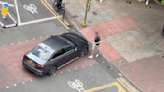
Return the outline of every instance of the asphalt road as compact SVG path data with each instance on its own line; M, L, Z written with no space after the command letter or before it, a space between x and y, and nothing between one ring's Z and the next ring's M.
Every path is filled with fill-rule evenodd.
M64 24L60 22L56 19L54 19L49 21L32 24L10 28L6 29L0 28L0 53L4 53L0 57L0 92L83 92L85 89L85 92L139 92L134 90L136 89L130 85L120 74L107 60L102 57L102 55L98 58L92 59L88 59L87 56L78 60L63 68L57 71L56 75L50 76L36 77L30 72L23 68L21 62L23 56L27 51L31 49L40 42L48 37L52 35L58 35L65 32L74 32L81 35L75 27L68 29L62 25ZM18 0L18 5L20 13L22 23L25 22L36 20L44 18L53 17L54 15L48 11L46 7L38 0ZM29 11L25 10L22 6L26 4L27 5L33 4L36 5L38 14L33 14ZM9 13L12 13L13 17L17 19L16 14L14 9L10 9ZM78 91L77 87L83 89L83 91ZM12 1L6 0L10 3L14 3ZM67 83L71 83L71 87L69 84ZM67 22L71 24L68 20Z

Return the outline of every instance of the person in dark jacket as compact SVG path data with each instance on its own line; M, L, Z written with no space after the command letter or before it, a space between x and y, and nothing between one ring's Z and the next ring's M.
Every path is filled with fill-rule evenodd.
M97 57L99 56L99 49L100 41L100 37L98 33L99 32L95 32L95 36L96 34L92 48L92 50L91 55L87 58L93 58L94 51L97 50L96 58Z

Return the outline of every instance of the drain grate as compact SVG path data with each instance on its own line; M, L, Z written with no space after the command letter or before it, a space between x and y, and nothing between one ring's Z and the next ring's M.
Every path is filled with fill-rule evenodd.
M79 16L76 15L72 16L72 18L79 18L77 17Z

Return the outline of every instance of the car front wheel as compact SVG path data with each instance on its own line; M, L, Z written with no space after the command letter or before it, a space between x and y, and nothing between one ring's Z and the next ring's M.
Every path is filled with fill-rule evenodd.
M57 66L52 66L54 67L51 67L48 73L48 75L53 75L55 72L57 68L55 67Z
M83 57L87 55L88 53L88 48L86 47L82 49L80 55L80 57Z

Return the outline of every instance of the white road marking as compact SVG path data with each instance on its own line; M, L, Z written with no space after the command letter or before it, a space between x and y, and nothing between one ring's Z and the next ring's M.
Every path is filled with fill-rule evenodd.
M42 38L41 35L40 38Z
M105 63L105 61L102 62Z
M47 37L49 37L48 34Z
M83 67L84 69L84 66Z
M11 43L12 46L14 43Z
M18 23L18 26L21 26L31 24L42 22L54 19L58 18L56 17L49 17L51 18L46 18L35 20L27 22L22 23Z
M35 40L35 38L32 39Z
M68 71L70 71L69 69Z
M5 44L4 46L6 46Z
M17 42L20 43L20 42L21 41Z
M59 33L62 34L62 32Z
M81 83L78 79L75 79L75 82L70 82L69 80L68 84L71 88L75 89L79 92L85 92L85 89L83 87L82 81Z
M9 88L7 85L6 88Z
M26 41L28 41L27 39Z
M91 64L90 66L92 66Z
M24 84L25 84L25 82L21 82Z
M55 74L54 73L54 75L55 75Z
M31 12L32 14L36 14L34 13L38 14L37 9L37 7L33 4L29 4L31 5L23 5L24 9L26 9L26 10Z
M77 70L77 68L74 69Z
M17 86L15 83L14 86Z
M32 82L34 80L29 80Z
M61 73L63 73L62 71Z
M17 0L14 0L15 6L16 11L18 20L18 24L21 23L19 12L17 2Z

